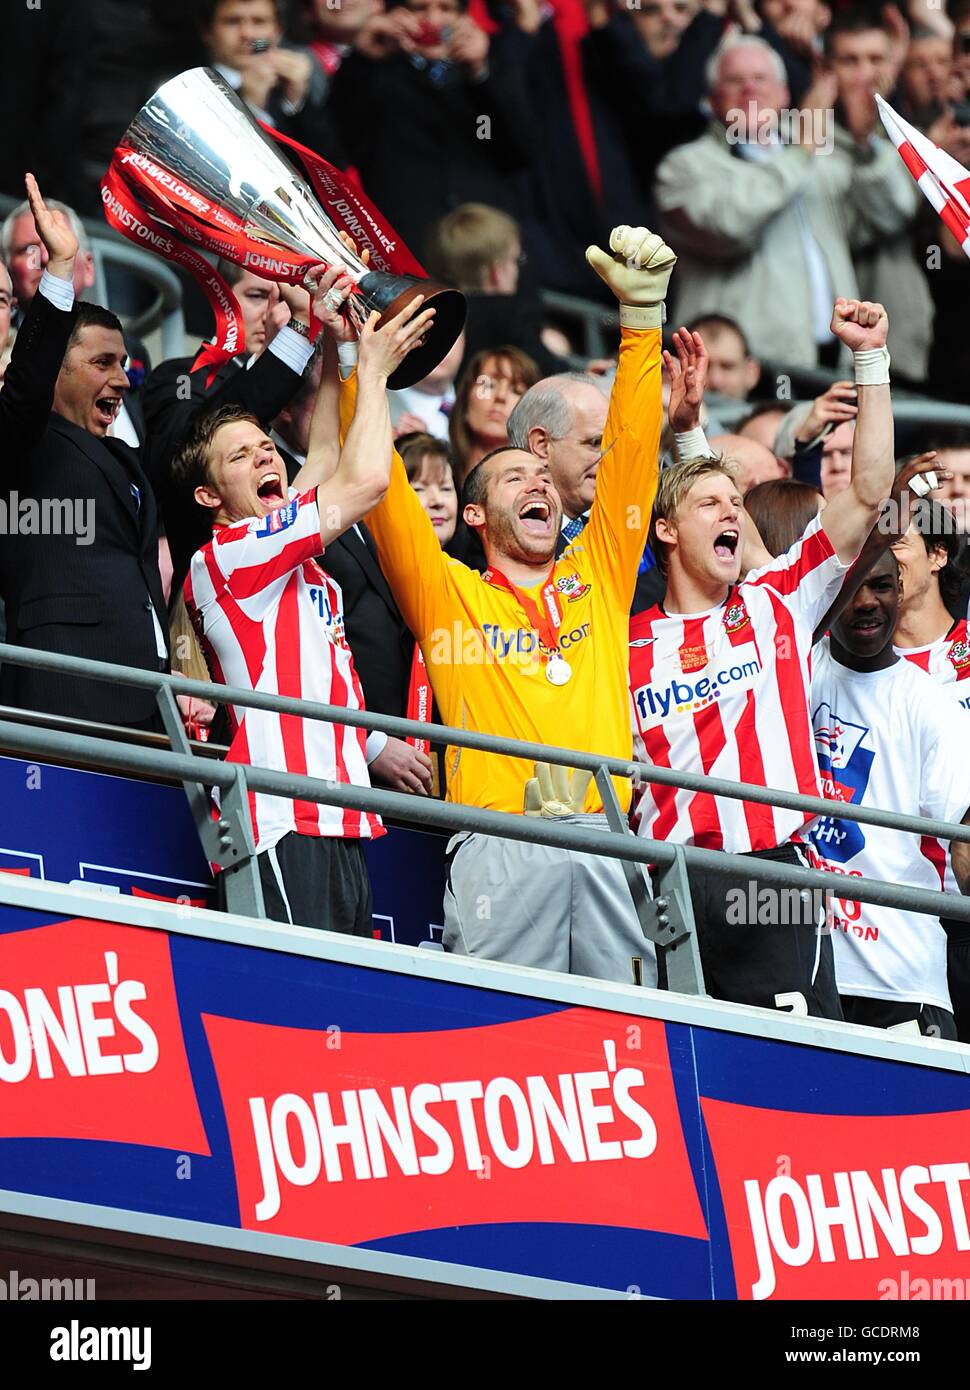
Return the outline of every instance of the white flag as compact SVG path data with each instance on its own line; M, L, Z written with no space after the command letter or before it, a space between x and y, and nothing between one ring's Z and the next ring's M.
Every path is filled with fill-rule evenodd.
M970 256L970 172L951 156L932 142L924 134L904 120L878 94L875 98L884 127L910 172L929 201L968 256Z

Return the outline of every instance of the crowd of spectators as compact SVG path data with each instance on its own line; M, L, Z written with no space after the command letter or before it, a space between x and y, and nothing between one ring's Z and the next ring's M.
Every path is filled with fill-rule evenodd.
M932 214L878 121L877 93L956 159L970 164L970 1L845 8L812 0L552 0L402 0L182 0L46 4L2 19L30 77L0 160L0 190L18 200L0 229L0 429L19 508L72 504L74 527L8 532L0 541L0 582L10 642L154 670L208 671L218 681L603 753L838 798L961 821L970 802L953 729L970 729L967 532L970 528L970 427L908 422L897 462L884 356L887 321L894 386L970 406L966 254ZM245 323L247 350L208 377L188 354L157 363L122 327L126 300L92 305L97 270L79 214L96 213L99 177L130 118L161 80L196 61L213 66L259 118L351 172L434 277L465 292L466 329L428 377L400 392L386 381L434 316L419 305L357 342L338 310L352 283L334 266L290 287L222 262ZM911 969L861 953L850 899L833 943L816 919L740 939L727 932L728 881L697 885L694 908L709 991L771 1008L797 997L807 1012L970 1039L970 929L873 916L871 930L906 942ZM643 939L620 865L599 857L471 835L449 846L446 947L519 963L627 980L632 955L647 983L663 982L663 966ZM187 728L231 745L230 758L607 828L597 785L458 750L181 699ZM268 915L368 934L370 898L357 842L383 832L378 818L261 797L254 817ZM832 850L841 828L649 787L631 810L638 833L799 864L831 861L888 878L894 841ZM163 728L151 693L7 666L0 675L3 702L145 732ZM839 779L838 712L873 706L871 757L922 769L900 789ZM616 355L593 359L543 290L621 307ZM970 892L970 865L956 843L907 860L896 881ZM712 709L701 673L751 640L739 687ZM880 498L899 509L932 491L922 523L877 526ZM927 714L901 735L889 712L911 706L925 686ZM85 71L85 110L60 86L68 62ZM211 331L186 285L188 315L201 340ZM787 622L793 649L782 659L775 638ZM784 728L787 762L767 750ZM326 326L312 347L311 316Z

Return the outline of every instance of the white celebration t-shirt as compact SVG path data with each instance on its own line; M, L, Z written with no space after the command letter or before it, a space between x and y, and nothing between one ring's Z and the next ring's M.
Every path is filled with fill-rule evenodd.
M852 670L833 659L828 638L816 645L812 679L812 714L823 796L830 799L960 823L970 804L970 721L925 672L902 659L884 670L865 673ZM834 938L837 986L842 995L929 1004L951 1010L946 973L946 937L937 917L889 907L835 899L836 928ZM917 835L824 816L811 827L810 841L826 868L835 873L941 891L941 872L932 847L939 843Z

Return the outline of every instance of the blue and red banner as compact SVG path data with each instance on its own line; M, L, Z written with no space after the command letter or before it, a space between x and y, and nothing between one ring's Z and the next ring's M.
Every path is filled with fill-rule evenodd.
M648 995L631 990L589 1005L549 996L548 981L530 993L530 971L493 988L491 978L423 951L401 970L392 944L357 943L353 961L245 945L190 933L208 893L208 874L180 790L0 759L0 895L16 896L24 879L98 884L128 919L167 898L165 929L103 919L88 905L82 918L0 903L0 1189L263 1235L376 1251L625 1294L704 1299L860 1299L923 1297L935 1287L970 1289L970 1073L935 1064L934 1043L914 1043L903 1062L860 1032L858 1052L817 1045L823 1030L792 1019L790 1040L741 1031L733 1011L700 1002L682 1007L678 1021L647 1016ZM434 942L441 864L439 839L393 831L371 865L384 940Z
M375 945L373 967L87 918L43 921L40 913L5 905L0 914L0 1189L249 1231L398 1254L642 1296L872 1299L922 1280L970 1280L966 1138L970 1131L970 1075L497 990L393 969L394 948Z

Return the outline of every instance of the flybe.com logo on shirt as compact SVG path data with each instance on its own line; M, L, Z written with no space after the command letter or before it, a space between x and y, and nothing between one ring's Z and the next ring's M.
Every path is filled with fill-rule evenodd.
M726 690L739 683L748 682L762 670L760 661L755 659L723 669L713 675L706 675L695 681L675 678L664 687L642 686L635 691L634 696L641 719L645 721L666 718L672 714L694 712L723 697Z

